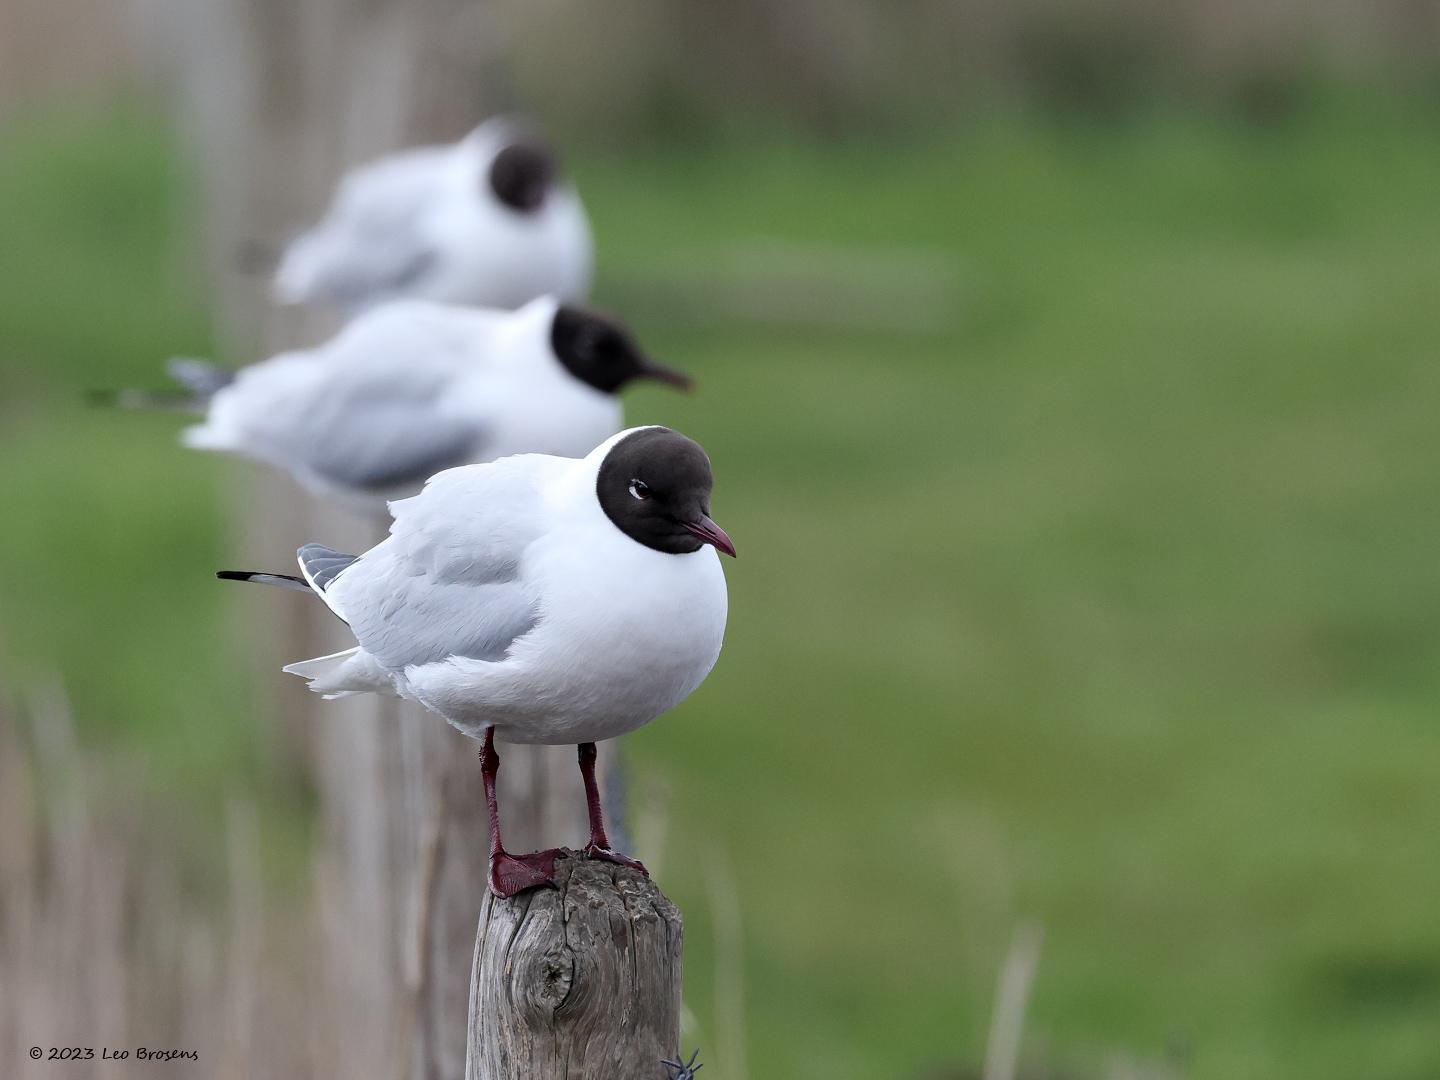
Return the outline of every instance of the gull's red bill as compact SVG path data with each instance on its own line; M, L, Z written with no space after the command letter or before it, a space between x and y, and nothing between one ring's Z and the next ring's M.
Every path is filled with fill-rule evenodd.
M735 546L724 530L706 514L699 521L682 523L687 530L704 544L709 544L733 558L737 556Z
M639 368L639 377L652 379L686 391L693 389L693 379L685 373L652 360L644 359Z

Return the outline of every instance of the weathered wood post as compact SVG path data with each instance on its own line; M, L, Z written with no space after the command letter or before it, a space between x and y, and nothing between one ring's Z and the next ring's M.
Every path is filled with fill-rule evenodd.
M668 1075L662 1060L677 1057L680 1031L682 922L679 912L653 881L638 871L568 852L557 864L556 888L535 889L507 900L488 895L480 915L471 978L465 1080L660 1080Z

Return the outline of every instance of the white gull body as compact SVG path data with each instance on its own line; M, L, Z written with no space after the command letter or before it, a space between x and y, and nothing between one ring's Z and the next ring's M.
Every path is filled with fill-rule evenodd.
M444 468L522 453L580 456L619 429L624 419L619 399L571 376L551 348L550 330L558 302L545 297L513 313L412 301L389 303L353 321L333 340L314 349L287 353L242 369L210 399L205 420L182 436L187 446L245 456L288 471L307 489L363 512L384 513L388 499L415 493L427 477Z
M408 150L354 169L342 179L331 207L319 224L293 241L282 256L273 287L278 300L285 303L322 302L350 315L391 299L413 298L512 309L545 294L578 301L588 294L592 272L593 244L589 223L578 195L569 183L557 179L536 211L520 212L499 201L486 180L496 155L517 136L517 128L504 118L489 120L456 144Z
M311 689L328 696L380 691L418 701L470 736L480 738L490 725L504 742L560 744L605 740L638 728L679 703L705 679L719 655L726 622L727 590L717 554L710 545L682 555L658 551L630 539L607 516L596 498L597 473L608 450L631 432L621 432L581 459L529 455L450 470L433 477L419 496L396 503L390 537L351 563L301 556L306 578L334 612L347 622L360 644L351 650L285 668L310 680Z

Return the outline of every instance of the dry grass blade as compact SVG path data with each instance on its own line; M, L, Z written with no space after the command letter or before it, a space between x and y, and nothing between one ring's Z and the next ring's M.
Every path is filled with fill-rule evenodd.
M1022 923L1017 927L1001 969L997 988L995 1009L990 1030L983 1073L984 1080L1016 1080L1028 1004L1043 943L1043 928L1038 922L1031 920Z
M727 852L717 847L707 860L706 879L710 898L714 931L715 981L714 998L714 1024L717 1048L715 1058L726 1080L748 1080L746 1056L745 1001L742 916L732 865Z

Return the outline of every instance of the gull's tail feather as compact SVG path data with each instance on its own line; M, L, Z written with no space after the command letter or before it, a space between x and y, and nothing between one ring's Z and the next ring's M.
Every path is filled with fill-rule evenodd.
M161 409L204 414L213 395L232 382L235 377L235 372L204 360L183 357L170 359L166 365L167 375L181 387L173 390L105 389L90 390L87 394L88 401L94 405L141 409Z
M282 671L307 679L311 691L321 694L327 700L368 692L394 692L390 677L359 645L344 651L287 665Z
M310 690L330 699L370 692L395 692L387 672L359 645L334 654L297 662L284 667L283 671L307 679ZM302 578L284 574L246 571L218 571L218 579L267 584L323 597L318 586Z

